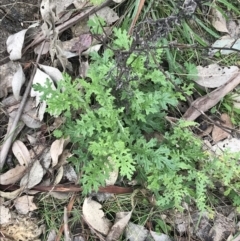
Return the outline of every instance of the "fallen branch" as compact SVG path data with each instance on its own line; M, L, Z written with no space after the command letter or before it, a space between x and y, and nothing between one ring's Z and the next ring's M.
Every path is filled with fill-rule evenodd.
M82 187L78 186L80 185L68 184L61 184L57 185L45 186L40 185L36 186L30 189L33 190L43 192L47 192L52 191L65 193L63 192L82 192ZM120 194L132 193L134 189L130 187L122 187L111 185L109 186L103 187L99 187L98 191L101 192L105 193ZM16 190L20 188L18 185L0 185L0 190L7 191L11 191Z

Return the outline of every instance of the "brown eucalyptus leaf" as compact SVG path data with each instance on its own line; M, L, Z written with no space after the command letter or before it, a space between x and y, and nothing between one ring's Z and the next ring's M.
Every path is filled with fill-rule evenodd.
M22 193L24 188L20 188L12 192L6 192L0 191L0 197L2 197L10 200L14 199L21 193Z
M14 168L13 168L6 172L0 175L0 184L2 185L6 185L13 184L20 180L23 176L26 170L26 168L27 167L18 165Z

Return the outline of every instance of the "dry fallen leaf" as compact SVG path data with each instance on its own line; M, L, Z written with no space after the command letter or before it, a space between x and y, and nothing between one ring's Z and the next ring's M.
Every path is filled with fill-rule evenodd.
M215 125L214 126L212 133L212 138L214 142L214 143L218 143L217 142L226 138L230 137L231 134L228 132L224 131L224 129L219 127ZM218 123L224 127L233 128L233 125L229 116L225 113L224 112L221 116L222 123Z
M102 45L103 44L96 44L96 45L89 47L86 51L82 52L83 57L84 56L88 56L90 53L94 52L98 52L100 49Z
M188 109L184 114L183 117L185 120L189 120L193 121L194 120L201 115L201 113L206 111L218 103L222 98L236 87L240 82L240 74L236 74L234 77L225 84L204 96L199 98L192 102L190 107Z
M44 174L43 169L39 161L38 160L34 162L29 172L21 179L20 184L21 187L26 187L24 188L30 189L41 182L43 175Z
M220 32L226 32L228 33L227 25L226 20L222 14L217 8L213 7L212 8L212 24L214 28Z
M9 36L6 43L7 45L7 50L10 55L9 56L10 59L12 60L16 60L21 59L22 55L22 49L23 47L26 34L30 34L28 35L33 37L32 38L34 37L35 25L31 26L27 29L21 30L21 31Z
M55 177L53 185L54 184L55 185L59 184L62 179L63 175L63 166L59 167L59 168Z
M21 88L25 82L25 75L22 68L21 64L19 64L17 71L14 75L12 81L12 86L13 94L16 100L20 100L20 94Z
M26 214L37 209L37 207L33 201L34 196L25 195L20 197L19 197L14 200L14 204L16 209L19 214Z
M216 145L212 146L212 151L215 153L220 155L224 153L224 151L228 150L229 152L233 153L240 152L240 140L236 138L231 138L233 139L228 139L218 142Z
M119 240L120 237L124 231L124 230L128 223L131 217L132 213L133 212L120 212L116 213L116 219L114 224L111 228L111 229L108 234L106 238L106 241L115 241Z
M63 77L63 76L59 69L57 69L57 68L45 65L39 64L39 66L46 74L50 76L52 80L56 83L64 78Z
M34 129L37 128L41 127L41 122L37 116L37 110L38 110L35 106L35 104L33 98L28 98L27 103L26 103L24 108L24 112L21 116L21 120L29 127ZM19 106L19 103L18 105L12 106L12 107L8 109L9 117L10 115L11 119L14 119L17 113L17 110ZM13 109L15 110L12 110Z
M148 231L144 226L135 224L131 222L130 221L126 228L125 233L126 240L133 241L145 241L148 235Z
M109 231L112 224L111 223L105 216L104 218L104 212L101 210L102 206L101 204L95 201L90 198L85 198L82 209L83 211L83 215L85 219L91 226L93 228L102 234L107 235Z
M15 199L18 195L19 196L20 193L22 193L24 188L19 188L21 189L18 189L12 192L4 192L0 191L0 197L1 197L11 200Z
M225 36L224 36L214 42L211 47L213 48L209 50L209 55L213 56L215 53L220 52L222 56L223 55L227 55L232 53L236 53L236 50L233 49L235 49L240 50L240 39L236 39L230 36L231 35L227 35ZM231 48L229 49L223 49L225 48Z
M12 151L14 155L18 161L20 165L24 166L28 166L29 165L31 161L30 154L27 148L23 142L19 140L17 140L13 143L12 147Z
M208 88L216 88L221 86L229 81L238 71L239 70L237 66L223 67L221 67L217 64L212 64L204 67L200 66L197 67L198 73L198 78L194 81L201 86Z
M65 139L63 138L56 140L52 143L50 150L51 155L52 159L52 167L56 166L58 162L59 157L62 153L64 149L69 142L71 140L68 138Z
M13 168L6 172L0 175L0 184L2 185L6 185L13 184L20 180L23 176L26 170L26 167L24 166L20 166L18 165L14 168Z

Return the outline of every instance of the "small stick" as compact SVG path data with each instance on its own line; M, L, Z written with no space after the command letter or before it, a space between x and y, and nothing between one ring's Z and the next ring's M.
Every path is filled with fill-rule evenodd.
M68 214L67 209L68 208L64 207L64 241L71 241L70 234L69 234L68 219Z
M67 209L67 218L68 216L72 210L76 197L76 196L77 195L73 194L68 204ZM61 224L60 230L59 228L58 234L55 240L56 241L60 241L62 233L64 230L65 224L65 220L62 226ZM64 215L65 217L65 212Z
M9 133L11 133L7 136L2 148L0 156L0 170L2 169L5 163L9 150L11 146L15 130L19 121L25 106L29 94L31 89L33 80L37 69L37 65L39 62L43 48L44 48L45 41L43 41L40 51L37 57L36 64L34 67L31 77L24 94L21 102L17 113L11 127Z

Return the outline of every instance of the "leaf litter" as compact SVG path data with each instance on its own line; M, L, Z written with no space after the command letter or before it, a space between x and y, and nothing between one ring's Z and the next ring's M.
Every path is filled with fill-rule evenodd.
M65 148L70 143L70 139L62 139L54 141L48 149L38 143L38 139L27 133L31 149L30 152L23 141L16 139L12 146L12 151L19 164L0 175L0 185L7 185L19 183L21 188L11 192L1 192L1 196L7 199L15 199L14 203L17 213L26 214L37 209L34 200L34 196L20 195L44 182L44 174L51 173L55 175L47 184L55 186L64 179L77 184L78 175L72 165L67 165L67 159L72 155L70 150ZM43 64L37 64L36 73L33 79L33 84L45 85L46 79L50 79L53 90L56 83L64 77L59 69L72 71L72 65L68 59L81 55L88 56L91 52L100 50L102 44L92 42L91 35L82 33L63 43L57 37L59 33L55 28L56 23L60 24L70 19L72 14L68 7L73 3L77 9L82 5L90 7L89 2L69 1L56 1L43 0L41 4L41 14L44 22L41 28L44 36L50 38L50 44L41 53L37 45L39 55L49 53L54 67ZM114 225L107 219L100 203L89 198L85 198L82 208L83 217L88 225L95 231L106 236L106 240L117 240L124 232L128 240L145 240L149 237L153 240L170 241L169 236L149 231L143 226L130 222L132 211L125 213L117 213ZM205 96L194 101L183 116L187 120L194 120L215 105L240 83L238 66L222 67L216 64L204 66L198 66L198 78L195 83L205 88L217 88ZM21 99L21 92L25 83L25 72L20 63L9 62L5 65L1 65L0 75L1 79L0 88L0 98L6 97L13 92L12 98L17 101L14 105L5 103L9 116L8 128L11 124L10 119L14 119ZM46 109L46 103L42 101L39 93L31 89L31 96L28 100L21 118L23 124L30 128L36 129L43 126L44 116ZM38 238L44 230L38 226L38 221L29 220L24 217L18 221L18 225L4 226L1 232L17 240L25 240ZM10 36L7 41L7 48L11 60L19 60L23 57L27 34L33 39L37 40L36 33L37 29L35 25ZM230 34L214 42L213 47L223 47L240 49L238 39L233 35L223 15L216 9L212 9L212 24L216 30ZM229 149L233 152L239 151L238 139L231 138L230 134L215 124L211 133L214 144L213 151ZM107 6L98 11L97 15L102 17L109 26L119 19L117 13ZM5 224L9 223L13 215L8 207L0 205L1 211L0 218ZM214 227L210 230L211 236L216 236L213 230L226 230L225 224L217 217ZM223 113L219 124L232 130L233 126L228 115ZM106 182L108 186L114 185L119 177L117 168ZM69 197L70 189L65 193L50 191L50 194L60 199ZM80 33L82 27L81 23L74 26L76 32ZM221 240L223 232L219 231L216 241ZM232 50L221 50L221 54L229 54ZM12 230L18 230L16 237ZM218 52L214 50L210 52L211 55ZM65 123L61 119L60 124ZM27 238L23 231L27 232ZM93 19L94 15L88 17ZM50 126L52 130L56 127ZM85 26L88 31L89 27Z

